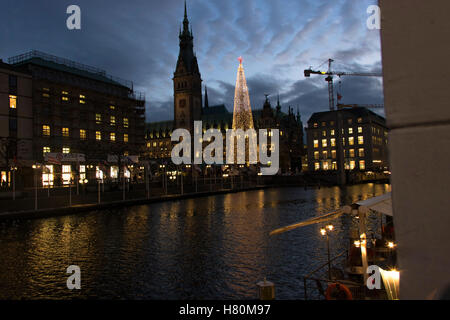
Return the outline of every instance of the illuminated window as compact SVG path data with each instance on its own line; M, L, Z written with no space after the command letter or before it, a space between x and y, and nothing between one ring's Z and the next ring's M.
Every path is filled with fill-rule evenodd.
M83 140L87 138L87 134L85 129L80 129L80 139L81 139Z
M110 116L110 124L111 126L115 126L116 122L115 120L115 116Z
M321 163L317 162L315 164L315 170L320 170L320 164Z
M115 141L115 133L110 133L110 139L111 141Z
M328 152L327 151L323 151L322 153L323 157L323 159L327 159L328 157Z
M110 109L113 110L115 110L115 106L114 105L110 105Z
M322 139L322 147L327 147L327 139Z
M360 170L365 170L365 161L364 160L360 160L359 162L359 166Z
M358 149L358 153L359 157L364 157L365 155L364 150L365 149L362 148Z
M350 137L348 138L349 144L350 145L354 145L354 137Z
M63 153L66 154L70 153L70 148L68 147L63 147L62 150Z
M317 128L318 127L318 123L314 123L314 127Z
M352 118L348 118L350 119L347 119L348 124L352 124L353 121Z
M85 104L85 96L81 94L79 96L79 99L80 97L79 102L81 104Z
M85 99L85 96L81 94L79 95L80 99Z
M43 171L47 173L43 173L42 175L42 185L45 186L53 186L54 182L53 165L47 165L44 167L48 170Z
M110 177L114 179L117 179L118 178L119 168L116 166L111 166L110 169Z
M326 122L322 122L322 127L325 127L326 126Z
M333 159L336 159L336 150L332 150L331 153Z
M361 117L357 119L358 124L359 123L362 123L362 118Z
M362 133L363 131L362 127L358 127L358 133Z
M330 141L331 146L334 147L336 146L336 139L335 138L331 138Z
M44 156L46 153L50 153L51 152L51 148L47 146L44 146L43 148L43 152Z
M96 140L100 141L101 139L101 132L100 131L96 131Z
M350 161L350 167L349 165L350 170L353 170L355 167L355 161L351 160L353 161Z
M349 134L353 134L353 128L348 128L348 132Z
M344 147L346 144L345 138L342 138L342 143Z
M337 163L338 162L334 161L332 163L332 170L337 170Z
M65 137L69 137L69 128L62 128L62 135Z
M9 95L9 105L11 109L16 109L17 105L17 96L13 95Z
M157 143L155 142L153 142L153 147L156 147L157 145Z
M62 98L62 101L67 101L70 99L66 96L62 96L61 100Z
M50 95L47 93L43 93L42 96L46 98L48 98Z
M318 144L319 144L318 140L314 140L314 148L318 148Z
M335 131L333 128L330 132L332 137L333 136L335 135Z
M363 136L358 136L358 144L364 144L364 140Z
M326 131L324 131L326 130L322 131L322 134L325 138L326 134Z
M69 184L71 181L71 165L62 165L62 176L63 184Z
M124 118L123 120L123 124L124 128L128 128L129 124L128 118Z
M318 160L319 158L319 153L320 152L316 151L314 153L314 159Z
M51 89L45 87L41 89L44 91L49 92L50 90Z
M128 134L124 134L124 138L123 136L124 139L124 142L128 142Z
M329 163L327 162L323 162L323 169L325 170L329 170Z
M355 156L355 150L354 149L350 149L349 152L349 156L350 158L354 158Z
M68 95L68 92L66 91L62 91L62 95Z
M101 114L97 114L96 113L95 118L97 124L101 124L102 119Z
M42 129L43 130L42 133L44 136L50 136L50 126L48 125L43 125Z
M80 165L79 168L80 176L79 174L80 180L84 181L86 178L86 166L84 165Z

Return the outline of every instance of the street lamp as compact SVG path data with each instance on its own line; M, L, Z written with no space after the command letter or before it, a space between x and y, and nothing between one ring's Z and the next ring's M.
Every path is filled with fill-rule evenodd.
M329 236L329 232L333 231L334 227L332 224L328 224L325 228L323 226L320 230L320 232L322 236L326 236L327 244L327 248L328 266L328 274L330 281L331 279L331 264L330 253Z
M393 249L395 246L394 242L390 241L387 243L387 247L390 249Z
M41 168L42 167L38 164L33 164L32 167L34 172L34 176L35 192L35 210L37 210L38 205L37 188L37 170Z

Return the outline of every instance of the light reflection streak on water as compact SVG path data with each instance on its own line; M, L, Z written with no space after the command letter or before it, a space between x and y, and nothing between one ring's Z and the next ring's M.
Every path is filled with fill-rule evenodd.
M336 209L341 205L369 198L390 191L390 185L367 184L342 188L334 187L317 189L289 188L271 189L156 204L69 216L0 224L0 298L64 298L193 299L256 299L255 283L265 278L275 282L278 299L302 299L302 276L326 261L326 243L319 233L319 225L310 226L273 237L267 235L273 229L310 218ZM342 217L333 221L335 228L330 239L332 253L336 254L347 247L349 230L352 225L356 226L357 222L347 217ZM80 265L82 272L82 291L68 291L64 285L67 278L66 267L72 264ZM379 221L378 217L372 217L371 227L375 232Z

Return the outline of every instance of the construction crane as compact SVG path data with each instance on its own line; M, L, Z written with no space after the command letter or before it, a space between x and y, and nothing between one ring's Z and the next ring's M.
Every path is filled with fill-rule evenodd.
M329 104L330 110L334 110L334 95L333 76L339 76L337 77L346 76L367 76L380 77L383 75L380 73L375 73L357 72L353 72L331 71L331 65L334 60L329 58L328 63L328 71L320 71L314 70L310 67L309 69L304 70L304 76L309 78L311 74L328 75L324 80L328 82Z

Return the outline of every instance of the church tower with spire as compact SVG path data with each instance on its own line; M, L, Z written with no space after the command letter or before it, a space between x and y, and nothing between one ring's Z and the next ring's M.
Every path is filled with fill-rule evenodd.
M174 127L188 129L192 134L194 121L201 119L202 105L202 82L197 60L193 48L193 37L192 30L189 29L189 21L187 15L187 8L185 1L183 27L179 34L179 54L173 79L174 91Z

